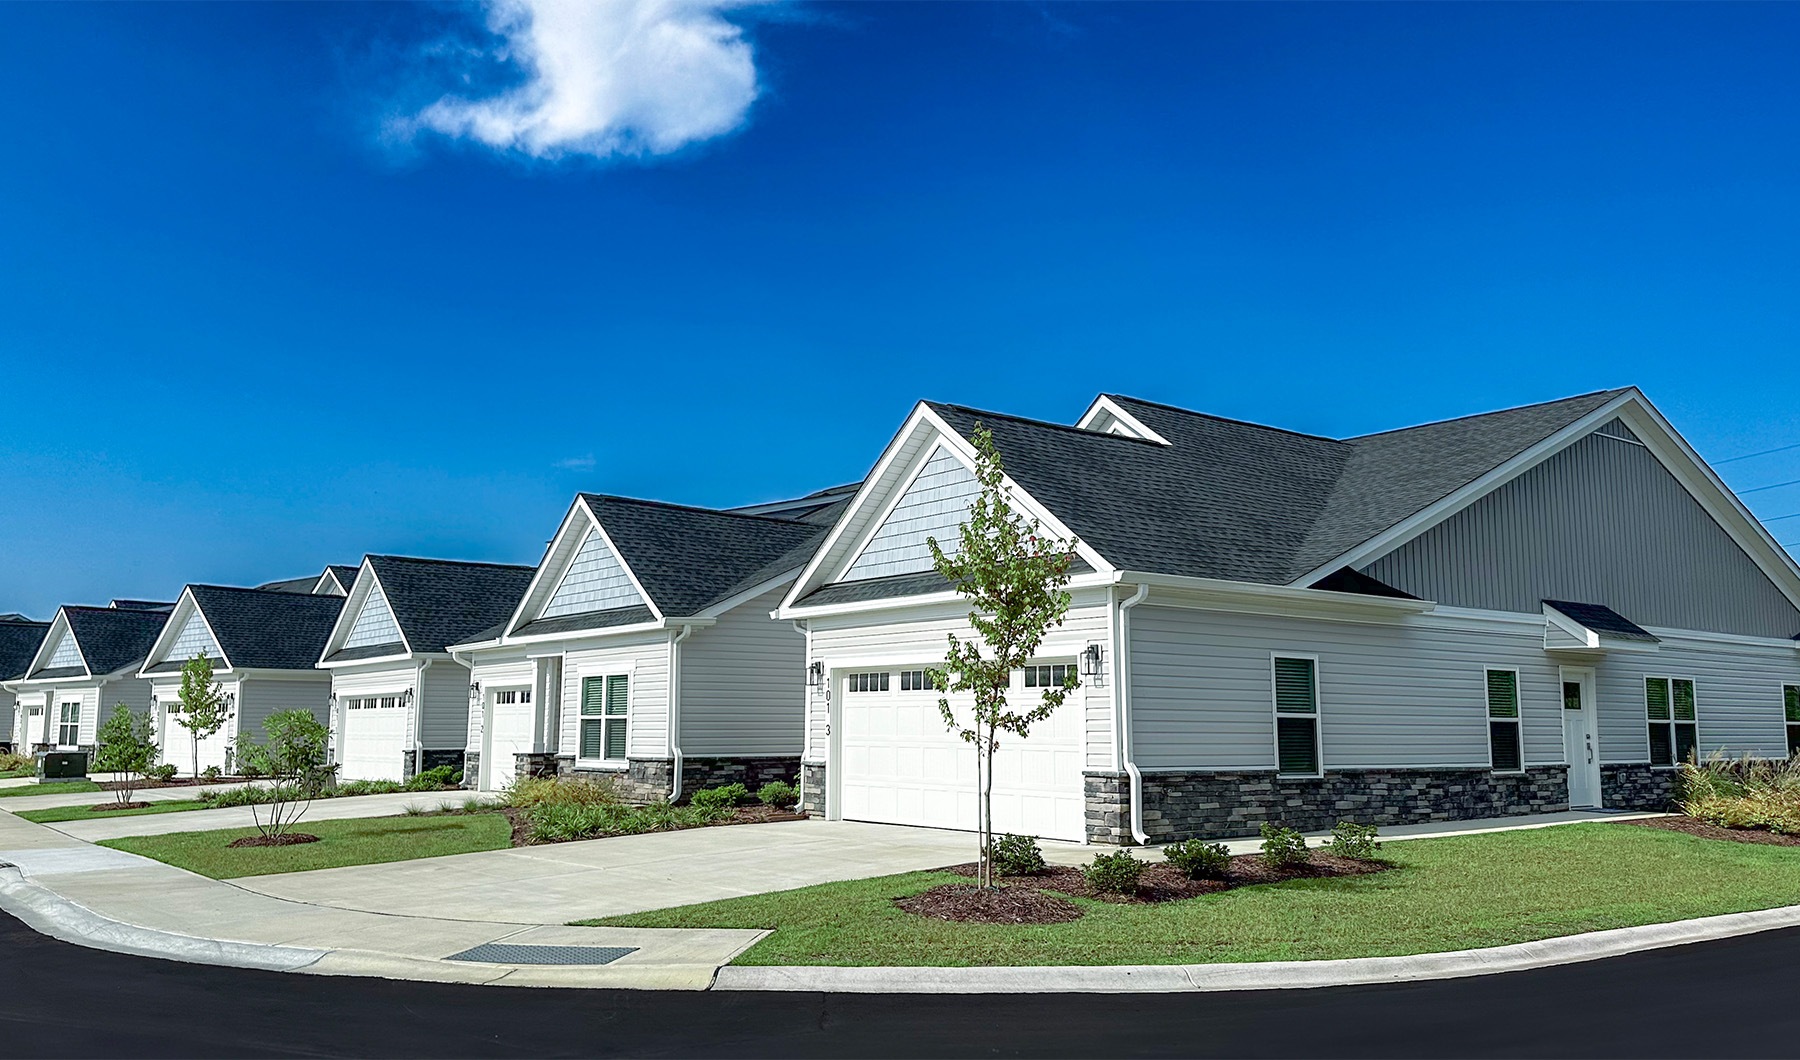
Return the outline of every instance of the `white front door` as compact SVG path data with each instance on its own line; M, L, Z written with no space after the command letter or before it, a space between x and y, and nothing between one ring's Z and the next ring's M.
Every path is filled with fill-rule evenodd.
M407 731L407 712L400 694L351 697L345 700L342 760L339 777L346 780L383 780L400 781L404 779L404 759L408 748Z
M838 678L839 715L837 753L832 768L837 775L838 815L845 819L968 830L978 827L977 761L975 750L947 729L938 706L939 694L923 686L923 669L883 669L854 668ZM1073 696L1048 719L1033 727L1028 740L1002 735L994 761L993 808L995 832L1079 841L1085 836L1081 743L1083 711ZM1026 687L1029 676L1016 673L1009 701L1021 705L1040 694L1037 687Z
M1564 667L1562 673L1563 723L1570 806L1574 808L1598 808L1601 803L1593 670Z
M534 717L531 690L527 688L493 691L484 727L485 734L481 766L484 790L501 790L513 782L516 770L515 755L533 750Z

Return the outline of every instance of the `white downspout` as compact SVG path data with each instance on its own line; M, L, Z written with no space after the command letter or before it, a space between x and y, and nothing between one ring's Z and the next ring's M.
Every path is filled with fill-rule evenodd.
M796 777L796 811L804 813L806 802L806 766L807 754L811 749L811 715L813 691L807 681L810 677L810 631L803 620L790 620L791 627L804 638L803 664L807 669L802 672L808 674L802 681L803 697L802 724L802 752L800 765Z
M1149 584L1140 584L1133 596L1121 603L1118 609L1118 643L1115 653L1114 675L1115 685L1115 724L1118 730L1121 763L1129 779L1129 824L1133 838L1139 845L1148 845L1149 839L1143 825L1142 775L1134 760L1129 702L1129 638L1127 612L1145 599L1149 590Z
M419 662L415 676L415 684L412 707L412 733L414 765L414 776L423 771L422 744L422 721L425 673L434 660L424 659Z
M671 804L679 800L682 788L684 756L679 744L680 700L680 658L679 645L692 633L693 625L682 625L680 632L671 637L669 649L668 708L666 721L669 734L669 744L673 757L672 782L668 799Z

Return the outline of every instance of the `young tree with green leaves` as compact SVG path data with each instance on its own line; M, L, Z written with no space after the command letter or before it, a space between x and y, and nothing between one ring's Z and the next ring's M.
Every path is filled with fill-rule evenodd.
M957 552L946 554L934 537L927 541L936 568L973 607L967 619L978 638L964 641L951 633L944 667L931 672L933 687L943 694L938 705L948 728L976 750L979 817L979 885L993 887L992 785L994 756L1002 733L1026 739L1031 726L1049 717L1080 682L1072 667L1062 687L1044 687L1036 702L1014 710L1007 701L1013 672L1031 660L1049 630L1062 624L1072 601L1066 588L1074 555L1072 544L1050 538L1036 521L1014 509L1006 490L1004 466L989 429L977 422L972 440L978 453L974 473L981 489L960 527ZM972 710L961 720L951 702L950 695L972 697Z
M258 769L272 779L266 808L251 804L254 825L263 836L273 841L281 841L325 786L331 769L326 762L328 730L309 710L295 709L273 713L263 722L268 739L262 743L244 743L239 752L240 761Z
M199 777L198 748L201 741L216 734L229 722L233 715L228 697L213 678L213 665L203 651L183 665L181 686L178 693L178 708L174 719L190 733L194 776Z
M94 764L95 771L119 774L119 779L114 790L115 802L120 807L130 806L136 789L144 782L147 773L159 763L160 749L155 740L150 712L135 713L125 703L118 703L110 718L98 728Z

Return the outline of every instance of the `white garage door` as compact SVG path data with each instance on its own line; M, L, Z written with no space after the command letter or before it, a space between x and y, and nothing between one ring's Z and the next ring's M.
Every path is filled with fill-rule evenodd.
M530 752L533 748L533 709L530 689L496 690L488 713L482 767L485 778L483 788L487 790L502 790L514 780L517 754Z
M350 698L345 700L342 761L338 777L345 780L381 780L400 781L404 779L404 757L408 747L407 730L407 711L399 694Z
M969 830L977 828L976 750L949 731L938 708L939 695L926 687L922 670L868 670L855 670L841 677L840 800L845 819ZM1081 738L1083 729L1079 701L1073 696L1024 741L1002 734L994 760L993 810L995 831L1079 841L1085 836ZM1060 679L1061 665L1038 667L1029 675L1015 674L1010 701L1021 705L1038 696L1037 679Z

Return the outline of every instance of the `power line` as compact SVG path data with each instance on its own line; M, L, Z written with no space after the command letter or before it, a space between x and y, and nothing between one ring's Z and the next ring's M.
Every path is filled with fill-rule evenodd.
M1800 449L1800 443L1794 443L1770 449L1715 461L1714 465L1729 463L1796 449Z
M1796 479L1783 482L1737 491L1740 495L1765 491L1767 490L1800 484L1800 479Z

